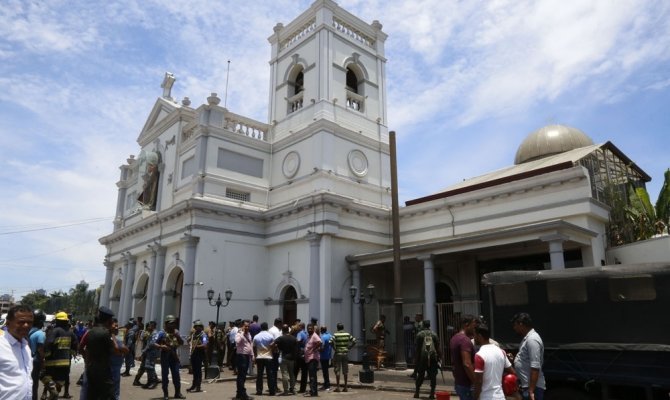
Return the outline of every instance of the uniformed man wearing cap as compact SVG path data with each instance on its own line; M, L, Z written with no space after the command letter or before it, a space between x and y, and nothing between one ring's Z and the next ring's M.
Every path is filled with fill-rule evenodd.
M164 325L164 329L158 332L156 340L156 346L160 351L162 381L162 385L164 400L169 400L168 389L168 381L170 372L175 390L175 394L174 398L181 399L185 398L180 389L181 388L180 373L179 374L180 363L177 350L184 342L176 328L177 324L176 316L169 315L165 318Z
M44 364L45 370L44 374L41 380L49 394L50 400L57 399L61 389L69 378L70 362L72 355L76 353L78 344L73 332L69 328L69 318L66 312L61 311L55 314L55 327L47 337L45 345L45 360ZM69 399L69 394L66 389L64 397Z
M193 331L188 339L190 350L190 358L193 374L193 382L190 388L187 389L187 392L201 392L202 373L202 369L205 356L205 351L207 347L208 341L207 335L204 331L204 324L199 320L195 320L193 326Z

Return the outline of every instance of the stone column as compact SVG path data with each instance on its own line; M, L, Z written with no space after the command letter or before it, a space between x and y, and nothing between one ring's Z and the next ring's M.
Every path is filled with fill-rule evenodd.
M550 262L552 270L557 269L565 269L565 263L564 258L563 247L562 243L568 239L567 235L557 234L553 234L540 237L540 240L550 243L549 244Z
M113 261L112 263L107 256L104 261L104 264L106 268L105 281L101 295L99 305L102 306L110 307L110 295L114 265Z
M147 247L152 251L149 263L149 279L146 296L146 300L145 311L144 315L147 322L152 320L152 305L154 298L153 294L154 288L153 284L156 278L155 276L156 270L156 250L154 250L154 245L148 245Z
M196 192L195 194L201 197L204 195L204 179L206 175L206 171L208 136L208 132L203 131L199 139L196 150L196 159L198 164ZM189 329L190 332L190 326Z
M436 302L435 285L435 280L433 258L432 254L416 257L421 261L423 261L425 294L425 303L424 318L431 321L431 329L436 330L437 328L437 319L435 307Z
M309 278L309 318L317 318L320 322L320 294L319 290L320 286L320 244L322 235L315 233L309 233L305 239L309 241L310 251Z
M129 296L130 297L127 290L129 285L128 284L129 279L128 277L129 253L123 253L124 262L123 263L121 274L122 287L120 292L119 305L118 311L116 316L119 321L124 321L124 316L125 304L130 301Z
M357 304L352 300L351 307L352 305L351 314L352 315L351 322L351 334L357 339L356 354L354 358L360 360L362 356L362 350L365 345L365 339L362 335L361 316L361 307L365 306L361 304ZM357 287L359 291L366 289L361 287L360 270L360 265L357 263L349 264L349 268L352 273L351 281L353 286ZM360 291L355 295L358 299Z
M192 236L190 233L185 233L180 240L185 243L184 273L181 300L181 310L179 330L184 335L188 333L192 327L193 318L194 288L195 266L197 245L199 241L199 237Z
M154 249L156 255L155 270L151 274L150 283L152 287L152 295L153 297L151 307L150 321L151 320L159 321L163 319L162 312L163 296L162 287L165 271L165 261L167 248L156 243Z
M122 165L120 168L120 180L117 184L118 189L117 200L117 204L116 215L114 221L114 230L120 229L123 225L122 221L126 203L127 183L126 181L129 168L129 165Z
M123 289L124 297L122 300L122 306L119 313L119 321L125 323L128 319L132 317L133 297L133 288L135 276L136 264L137 257L131 255L130 252L126 253L127 264L124 275L123 284Z

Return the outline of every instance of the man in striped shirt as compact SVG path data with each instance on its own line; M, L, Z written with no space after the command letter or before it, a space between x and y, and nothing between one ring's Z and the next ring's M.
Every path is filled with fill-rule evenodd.
M332 336L330 340L331 343L335 352L334 357L334 370L336 377L336 387L335 392L340 392L340 371L342 371L344 378L344 387L343 391L347 393L348 369L348 356L349 350L356 344L356 339L350 334L344 331L344 327L342 323L337 323L337 331Z

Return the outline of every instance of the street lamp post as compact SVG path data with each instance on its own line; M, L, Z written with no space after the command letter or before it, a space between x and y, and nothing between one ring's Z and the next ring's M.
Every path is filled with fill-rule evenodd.
M369 284L367 287L367 298L366 293L362 290L359 290L356 286L352 285L350 288L350 293L353 304L360 304L361 308L361 326L363 346L362 361L363 370L359 372L359 380L363 383L374 383L374 373L369 366L366 341L365 305L369 304L373 301L375 288L373 284Z
M225 291L225 305L219 292L217 298L213 303L214 295L214 291L211 287L207 292L207 297L210 306L216 306L217 310L216 317L216 322L214 336L214 340L217 340L216 332L219 328L219 312L221 307L227 307L232 297L233 292L229 289ZM220 344L217 342L212 353L212 358L209 363L206 373L206 379L212 379L220 377L220 370L218 364L219 351L218 348Z

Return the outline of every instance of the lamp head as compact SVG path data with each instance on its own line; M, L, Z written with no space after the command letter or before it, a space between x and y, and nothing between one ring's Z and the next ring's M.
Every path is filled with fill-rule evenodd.
M214 295L214 291L211 287L207 292L207 297L210 302L213 299Z
M354 299L358 290L357 286L351 285L349 289L351 298Z
M231 300L233 293L231 289L227 289L225 292L225 297L227 302L229 302Z

